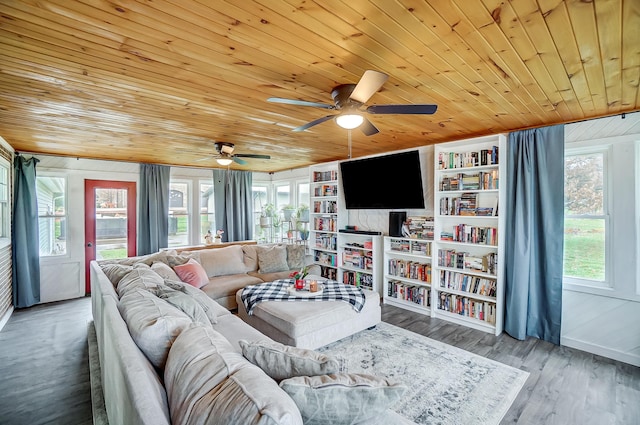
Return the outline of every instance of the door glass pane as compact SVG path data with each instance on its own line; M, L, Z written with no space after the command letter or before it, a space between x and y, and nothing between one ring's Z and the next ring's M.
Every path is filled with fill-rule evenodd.
M95 190L96 220L96 260L108 259L127 258L127 189L118 189L98 188Z

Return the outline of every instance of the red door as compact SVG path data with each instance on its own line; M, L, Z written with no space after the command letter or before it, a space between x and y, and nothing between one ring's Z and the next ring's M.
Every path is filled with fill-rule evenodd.
M90 262L95 259L112 259L136 256L136 182L96 180L85 180L85 285L87 294L91 293L90 280Z

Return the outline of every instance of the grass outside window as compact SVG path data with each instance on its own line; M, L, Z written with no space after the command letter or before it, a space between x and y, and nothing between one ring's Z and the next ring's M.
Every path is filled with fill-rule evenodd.
M597 281L601 282L605 281L605 219L591 219L565 218L564 249L564 276Z

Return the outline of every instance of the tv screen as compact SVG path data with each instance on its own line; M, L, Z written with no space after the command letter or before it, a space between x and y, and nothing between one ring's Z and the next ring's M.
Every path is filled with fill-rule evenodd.
M424 202L422 178L419 153L417 150L394 154L357 160L345 161L340 164L342 186L347 209L420 209L424 208Z

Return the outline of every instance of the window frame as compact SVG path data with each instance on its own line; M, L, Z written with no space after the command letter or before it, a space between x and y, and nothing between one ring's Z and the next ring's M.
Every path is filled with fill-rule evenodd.
M70 239L68 219L69 217L69 176L63 173L51 172L44 172L39 172L36 178L36 197L38 197L37 192L37 180L44 178L58 178L64 180L64 211L65 211L64 215L58 215L54 214L50 217L59 218L65 218L65 234L68 242ZM64 254L42 254L39 250L39 259L60 259L71 258L70 248L72 248L66 244ZM40 218L51 218L48 216L42 216L38 210L38 226L40 226Z
M0 167L6 171L6 213L2 218L3 220L0 224L1 231L0 232L0 249L4 248L11 245L11 228L13 208L12 201L12 191L13 187L12 182L12 173L11 162L4 157L0 157ZM5 237L1 237L2 233L6 235Z
M169 188L173 184L186 184L186 194L188 198L186 202L183 201L184 208L186 208L187 225L186 235L187 239L185 244L176 245L170 243L170 237L169 239L168 248L177 248L194 245L193 236L194 227L193 225L194 217L193 206L194 200L194 180L190 179L177 177L175 178L171 177ZM199 200L199 196L197 196L197 221L199 224L200 217ZM171 212L171 206L169 206L168 214L169 220L174 216ZM199 187L198 181L195 181L198 186L197 190L199 194ZM197 242L196 245L202 242Z

